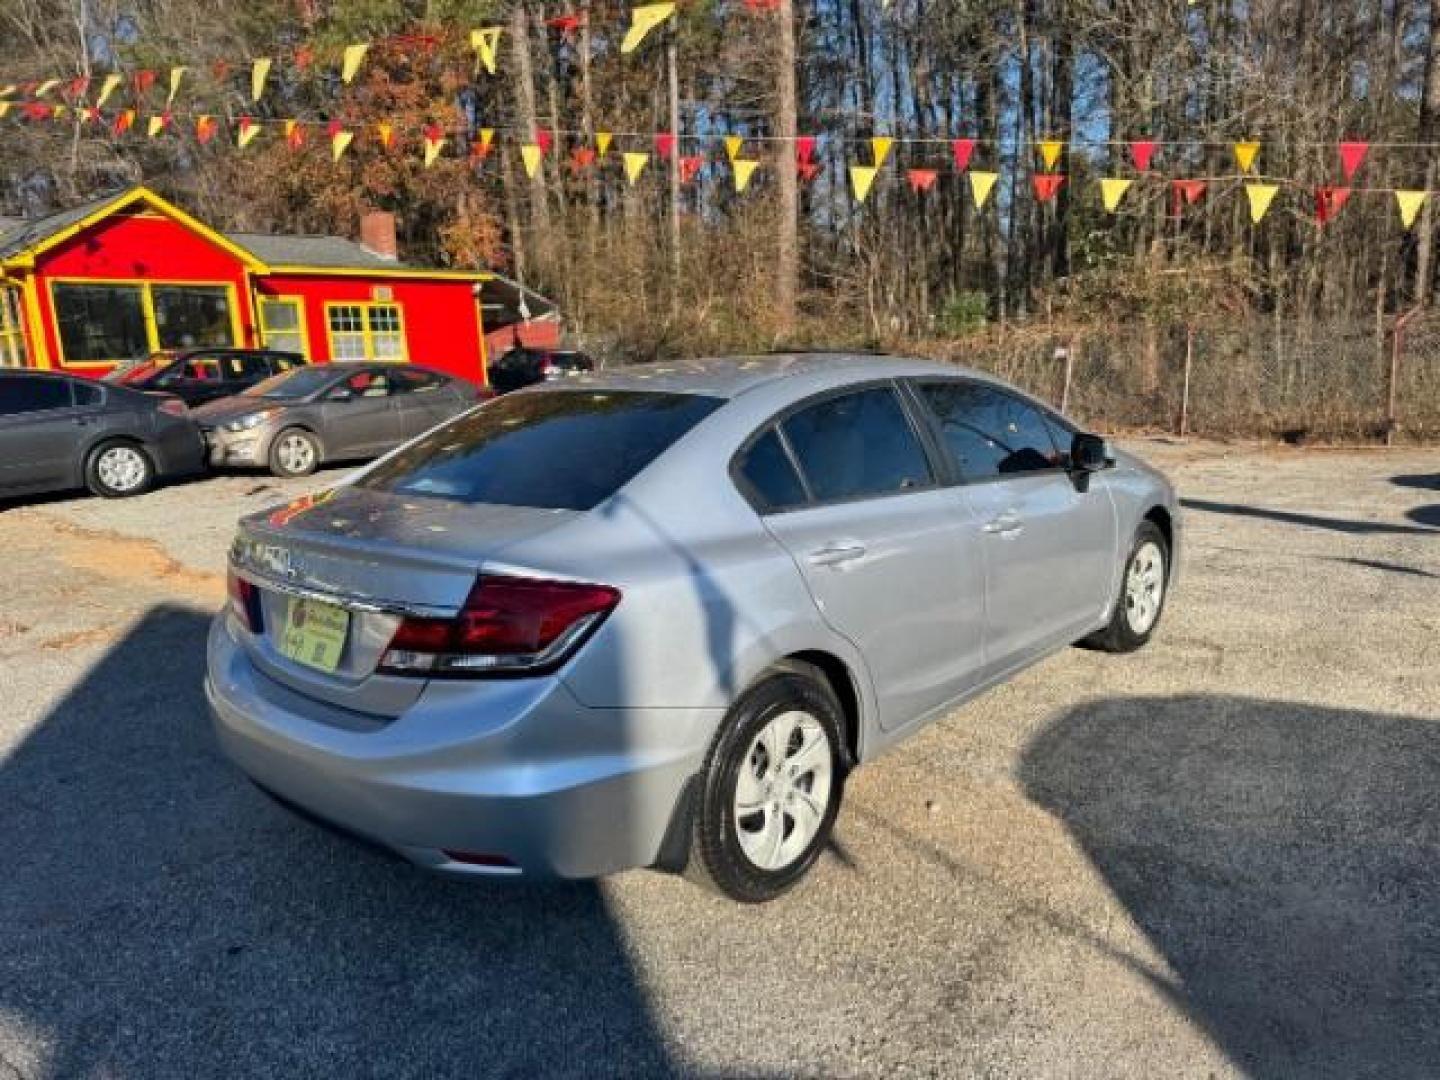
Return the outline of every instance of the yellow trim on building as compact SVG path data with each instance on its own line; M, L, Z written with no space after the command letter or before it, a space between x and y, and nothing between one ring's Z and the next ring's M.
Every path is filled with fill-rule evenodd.
M230 347L242 347L244 342L237 289L233 282L198 280L134 278L67 277L47 278L52 319L56 336L58 366L65 369L89 369L114 366L129 358L71 361L64 358L64 346L60 328L55 293L55 286L129 287L139 289L148 348L152 353L160 350L158 322L155 315L153 289L166 287L224 289L229 309L232 341Z
M274 348L269 339L270 328L266 325L265 314L265 303L270 302L290 304L295 308L297 319L297 329L302 342L301 353L308 362L313 355L306 315L305 296L290 294L253 294L255 306L255 319L259 339L258 344L264 347ZM280 330L281 333L289 333L293 331Z
M49 352L44 322L41 314L37 281L34 275L25 275L22 288L25 307L25 315L29 325L30 359L33 366L42 370L50 370L53 365Z
M478 271L440 270L409 267L381 268L362 268L297 265L274 265L264 271L264 275L328 276L374 278L423 279L441 281L464 281L479 283L493 279L494 274Z

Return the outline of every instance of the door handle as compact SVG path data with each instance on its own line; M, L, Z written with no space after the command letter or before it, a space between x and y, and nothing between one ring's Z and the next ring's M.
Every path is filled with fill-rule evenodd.
M1016 534L1023 530L1023 522L1017 513L1012 510L1007 510L982 526L985 533L992 534L1007 535Z
M866 552L865 545L857 543L832 543L810 552L807 557L808 562L815 566L837 566L863 557Z

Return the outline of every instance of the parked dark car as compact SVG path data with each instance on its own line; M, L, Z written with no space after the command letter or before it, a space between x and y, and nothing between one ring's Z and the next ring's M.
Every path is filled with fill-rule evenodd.
M409 364L338 362L293 369L258 384L239 395L203 406L194 413L208 444L212 465L259 465L282 477L311 474L323 462L374 458L473 406L485 394L467 381Z
M273 350L206 348L178 351L164 351L155 353L143 360L117 369L105 377L109 382L148 392L161 392L178 397L193 408L211 401L237 394L267 378L303 365L306 361L298 354Z
M191 474L204 468L204 444L182 400L63 374L27 371L0 371L0 498L85 486L96 495L111 497L138 495L148 489L156 478Z
M516 346L510 349L489 365L488 372L489 381L496 393L501 394L542 382L560 379L593 371L596 367L593 359L583 352L572 350L536 349Z

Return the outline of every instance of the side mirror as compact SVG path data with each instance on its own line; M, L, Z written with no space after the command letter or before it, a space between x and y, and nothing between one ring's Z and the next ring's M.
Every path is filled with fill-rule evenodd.
M346 387L341 386L333 389L326 395L326 400L336 402L347 402L353 399L354 395L353 391Z
M1091 473L1104 469L1108 463L1108 452L1105 440L1101 437L1090 433L1078 432L1073 437L1070 451L1071 469L1076 472Z

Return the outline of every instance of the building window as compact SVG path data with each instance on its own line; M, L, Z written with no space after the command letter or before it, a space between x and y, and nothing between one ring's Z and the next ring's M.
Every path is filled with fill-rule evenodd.
M227 346L235 345L233 303L227 285L99 284L65 282L53 284L55 316L59 332L62 362L69 364L112 363L146 356L161 349Z
M260 322L263 342L268 348L294 353L308 357L303 320L303 301L296 297L261 297L259 303Z
M90 285L56 284L53 288L55 312L63 360L70 363L103 363L143 357L153 351L147 329L145 289L139 285Z
M27 357L22 315L20 290L12 286L0 286L0 367L24 367L27 363Z
M149 287L154 317L158 348L220 347L233 345L233 326L228 291L225 287L156 285Z
M327 324L333 360L406 361L407 357L400 306L393 304L369 303L344 303L327 305Z

